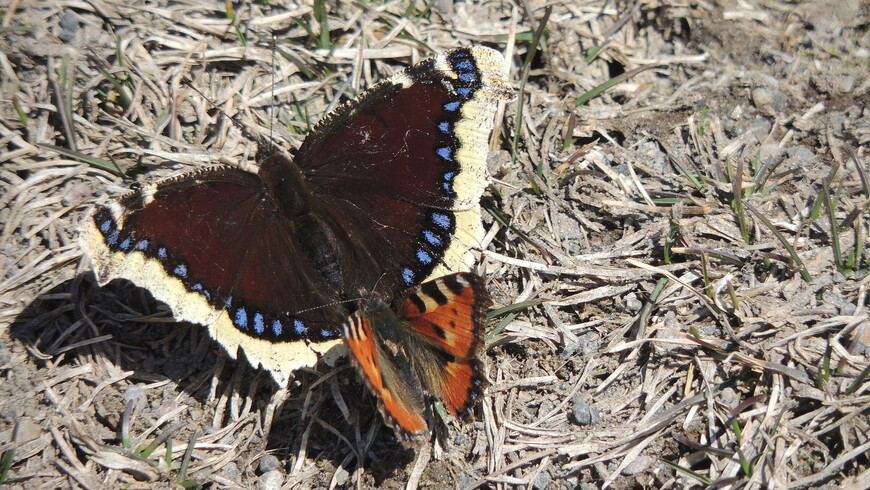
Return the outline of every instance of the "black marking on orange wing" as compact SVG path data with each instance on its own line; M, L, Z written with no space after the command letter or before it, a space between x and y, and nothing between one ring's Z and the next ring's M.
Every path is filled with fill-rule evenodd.
M420 340L420 345L430 350L430 355L417 357L439 364L435 366L421 366L418 370L428 391L442 400L452 413L462 416L466 415L483 394L484 380L479 354L483 344L485 312L491 303L480 278L470 273L461 273L443 277L421 285L406 301L401 310L404 320ZM419 304L425 304L429 309L420 309ZM441 302L437 298L445 298Z

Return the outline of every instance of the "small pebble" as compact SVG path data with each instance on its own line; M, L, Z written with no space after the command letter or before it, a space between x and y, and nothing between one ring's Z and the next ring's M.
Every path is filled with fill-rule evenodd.
M790 158L796 158L808 160L816 156L812 151L805 147L801 146L790 147L787 151L787 156Z
M840 92L845 93L850 93L854 89L855 83L855 78L852 76L844 76L839 83L837 88Z
M261 475L257 481L257 488L260 490L278 490L281 488L284 478L280 471L276 470L272 470Z
M598 423L600 419L600 412L597 407L585 402L586 396L584 395L578 395L573 399L572 414L575 422L579 425L593 425Z
M641 456L636 459L630 463L623 469L622 473L626 475L635 475L641 473L645 471L652 465L654 461L652 457L646 456Z
M638 299L636 293L631 293L625 296L625 301L626 309L631 312L636 312L640 311L643 307L643 303Z
M222 467L220 471L221 476L230 480L239 481L242 476L237 464L231 461Z
M748 130L753 134L757 136L765 136L769 134L771 130L772 126L770 122L766 118L760 117L752 121L749 125Z
M258 465L258 469L261 474L267 473L271 471L279 469L281 466L281 461L277 457L272 454L266 454L262 457L261 457Z
M552 482L552 478L547 471L542 471L535 479L532 483L532 488L535 490L544 490L549 489Z
M769 88L763 87L759 87L752 90L751 94L754 105L758 108L762 108L770 106L774 102L773 92Z
M74 39L75 35L79 28L78 20L75 14L72 10L66 9L60 23L62 31L58 37L63 41L68 43Z

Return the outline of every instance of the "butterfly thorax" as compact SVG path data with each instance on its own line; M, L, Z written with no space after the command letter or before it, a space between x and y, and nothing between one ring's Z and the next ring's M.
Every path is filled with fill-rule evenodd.
M310 187L298 165L282 155L275 153L262 160L259 172L265 189L263 200L276 208L272 214L275 220L281 220L281 225L291 229L300 246L300 251L311 260L322 278L336 291L343 291L345 286L333 235L330 230L318 216Z
M277 203L284 218L294 219L311 213L311 192L297 164L282 155L276 153L261 161L259 173L267 192L272 200Z

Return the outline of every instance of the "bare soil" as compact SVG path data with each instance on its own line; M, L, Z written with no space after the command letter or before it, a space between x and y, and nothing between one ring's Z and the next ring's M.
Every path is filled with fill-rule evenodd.
M236 3L233 17L220 2L10 2L0 11L0 488L159 488L199 485L215 488L333 488L337 487L532 488L865 488L870 480L870 412L867 239L870 41L867 3L858 0L789 2L762 1L510 2L330 2L325 23L311 4ZM433 52L474 43L503 50L511 65L510 79L523 96L500 116L491 164L494 181L484 200L488 233L479 265L499 312L490 322L485 360L491 385L471 424L447 419L447 442L404 451L347 362L301 372L287 390L278 390L269 376L225 355L200 327L174 322L164 306L127 284L98 288L75 239L80 222L94 204L141 183L218 162L251 168L255 148L214 106L256 125L268 126L287 149L297 148L309 124L360 90ZM135 179L124 181L87 157L129 169ZM582 104L577 99L610 79L628 77ZM533 57L532 35L552 8ZM182 83L186 77L212 101L208 101Z

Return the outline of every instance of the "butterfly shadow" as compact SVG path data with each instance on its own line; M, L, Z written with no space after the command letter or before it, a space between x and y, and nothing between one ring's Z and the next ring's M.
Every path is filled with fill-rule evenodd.
M251 368L244 355L232 360L202 326L174 321L167 307L154 300L149 292L126 281L115 281L100 289L90 271L58 285L38 297L17 316L10 327L10 334L27 352L33 370L26 375L42 379L73 419L64 423L103 445L133 451L166 437L183 444L198 432L198 446L209 442L239 452L238 458L229 458L242 472L256 472L259 458L267 452L277 456L292 479L295 471L310 475L311 462L331 468L335 479L355 472L361 463L375 484L409 469L415 455L397 441L378 415L376 404L344 358L333 367L322 365L297 371L287 390L281 390L266 371ZM308 458L306 464L296 463L301 458Z

